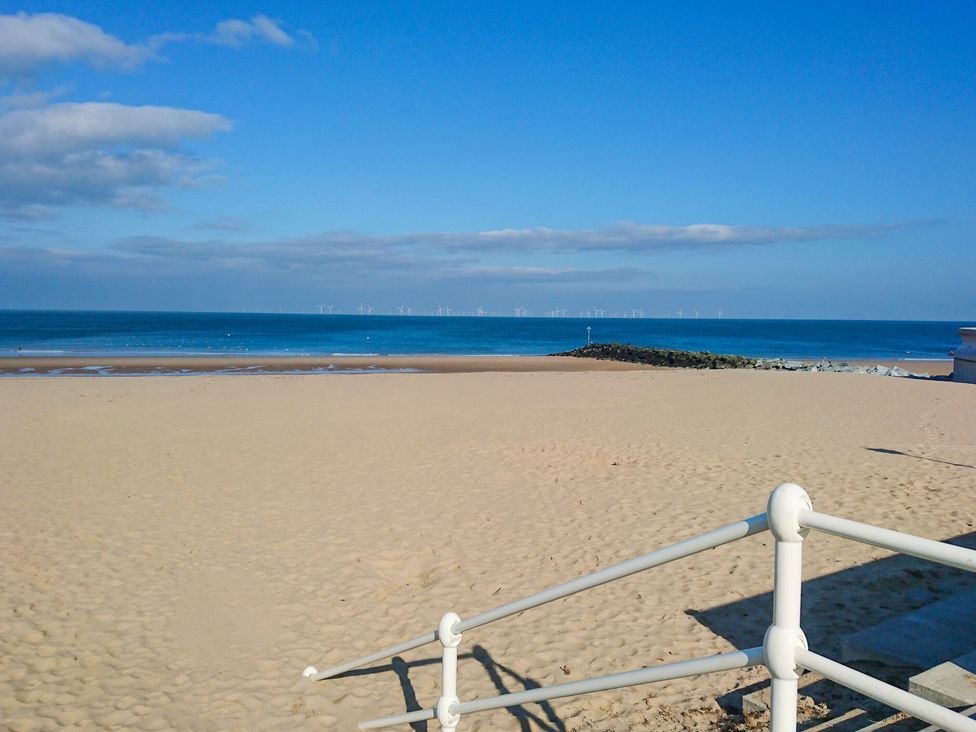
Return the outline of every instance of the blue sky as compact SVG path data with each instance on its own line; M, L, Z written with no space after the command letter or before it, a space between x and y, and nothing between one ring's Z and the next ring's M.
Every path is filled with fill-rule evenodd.
M672 315L679 309L751 317L963 319L976 317L976 44L971 43L976 11L973 3L559 4L253 3L0 3L0 307L308 311L325 301L348 313L364 302L383 312L408 303L418 312L444 305L509 314L518 305L537 315L553 308Z

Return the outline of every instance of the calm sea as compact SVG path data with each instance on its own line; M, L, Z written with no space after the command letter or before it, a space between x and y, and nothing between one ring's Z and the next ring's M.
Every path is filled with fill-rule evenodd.
M586 344L588 326L593 342L615 342L761 357L859 359L944 359L959 343L958 328L967 323L939 322L694 319L615 319L452 317L143 312L15 311L0 311L0 356L23 355L316 355L360 354L537 355L567 350Z

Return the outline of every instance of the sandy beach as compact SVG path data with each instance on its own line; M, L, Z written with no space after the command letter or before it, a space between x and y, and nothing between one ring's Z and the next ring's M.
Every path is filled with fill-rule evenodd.
M556 371L484 370L480 360L453 373L378 374L367 377L269 375L259 378L12 378L0 380L0 549L0 583L0 726L16 731L72 727L145 730L354 730L357 722L436 703L439 670L434 645L350 677L314 683L301 678L305 665L326 666L432 629L447 609L466 616L763 510L770 490L784 480L804 485L818 510L931 537L973 543L976 466L976 388L961 384L854 374L657 370L626 364L600 372L562 362ZM469 632L462 641L459 688L464 700L761 644L769 618L772 560L770 536L760 535ZM835 658L842 634L903 612L972 581L958 572L817 534L804 545L804 628L813 649ZM738 723L725 711L742 691L767 678L761 667L468 716L464 730L714 730ZM841 714L852 702L840 693L830 713Z

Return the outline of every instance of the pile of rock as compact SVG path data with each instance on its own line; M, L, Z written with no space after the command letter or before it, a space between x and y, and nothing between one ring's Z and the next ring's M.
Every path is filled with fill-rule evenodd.
M703 369L750 368L756 365L756 359L733 355L714 354L709 352L694 352L670 349L638 347L628 344L593 344L566 352L550 354L556 356L566 356L638 363L656 366Z
M638 363L665 367L707 369L750 368L766 370L821 372L861 373L900 377L941 379L946 377L931 377L927 374L911 372L897 366L853 366L847 363L824 360L812 363L779 358L767 359L757 359L740 356L659 348L640 347L629 344L608 343L604 344L593 344L566 352L550 354L556 356L566 356Z
M887 367L879 364L871 367L861 366L853 366L845 362L837 362L826 360L813 363L809 363L793 360L778 359L758 359L752 368L767 370L782 370L793 371L859 373L874 374L889 376L919 378L931 378L928 374L911 372L897 366Z

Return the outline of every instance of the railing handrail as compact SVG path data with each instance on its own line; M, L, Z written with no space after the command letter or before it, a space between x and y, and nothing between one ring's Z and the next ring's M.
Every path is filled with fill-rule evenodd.
M965 548L942 542L911 535L809 510L801 510L798 517L801 526L919 558L976 573L976 552Z
M764 664L762 646L689 660L674 662L577 681L530 689L456 704L451 707L451 713L463 714L515 706L524 704L681 678L715 672L745 668ZM359 725L361 729L372 729L432 719L436 716L436 710L432 708L363 722Z
M658 549L646 554L605 568L512 602L505 604L462 621L452 630L458 634L618 579L732 542L768 530L767 514L763 513ZM346 672L422 646L438 639L435 631L346 662L320 672L309 667L305 675L313 680L324 680Z
M436 708L420 710L361 723L364 730L437 718L443 731L454 732L462 714L750 666L765 665L772 675L770 717L772 732L796 732L797 678L805 667L870 697L953 732L976 732L976 721L810 651L800 625L800 598L802 582L802 544L809 528L976 573L976 551L813 511L808 495L798 485L782 483L771 495L766 512L670 545L489 610L464 621L452 612L443 616L437 630L320 672L310 665L303 675L319 681L438 640L442 643L442 693ZM762 646L641 669L463 702L456 697L457 649L463 632L677 559L693 555L767 530L775 537L773 617Z

